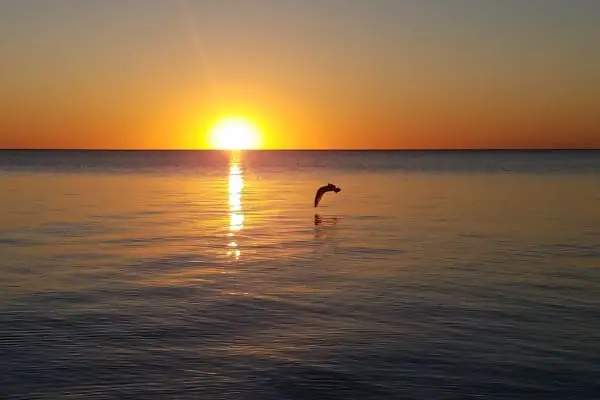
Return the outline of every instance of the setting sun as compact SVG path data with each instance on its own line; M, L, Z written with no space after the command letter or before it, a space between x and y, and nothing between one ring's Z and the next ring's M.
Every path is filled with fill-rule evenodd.
M255 149L261 147L261 134L254 124L247 120L242 118L226 118L219 121L210 131L210 135L209 139L212 148L226 150L234 150Z

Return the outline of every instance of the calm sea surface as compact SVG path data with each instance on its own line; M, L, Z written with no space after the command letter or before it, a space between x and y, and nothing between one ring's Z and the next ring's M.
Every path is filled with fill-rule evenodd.
M0 151L0 399L245 399L600 399L600 152L244 152L66 152ZM340 194L328 193L316 210L311 206L316 188L330 182L342 187Z

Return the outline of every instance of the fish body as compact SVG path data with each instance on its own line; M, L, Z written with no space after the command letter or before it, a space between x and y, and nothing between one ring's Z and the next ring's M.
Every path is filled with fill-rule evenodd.
M342 190L341 189L335 185L328 183L327 185L320 187L317 191L315 195L314 202L314 207L316 208L319 204L322 198L325 193L330 192L338 193Z

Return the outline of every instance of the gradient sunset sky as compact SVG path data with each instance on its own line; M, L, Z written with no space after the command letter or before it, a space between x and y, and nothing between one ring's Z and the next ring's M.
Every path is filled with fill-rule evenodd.
M600 148L600 0L228 0L210 1L178 0L4 0L0 2L0 148L205 148L205 131L221 115L241 115L255 122L264 133L266 148Z

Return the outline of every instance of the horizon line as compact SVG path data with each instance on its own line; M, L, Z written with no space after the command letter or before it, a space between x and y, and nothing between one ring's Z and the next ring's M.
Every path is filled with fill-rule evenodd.
M375 152L426 151L439 152L443 151L448 152L452 151L461 152L475 152L480 151L484 152L495 151L501 151L505 152L514 151L518 151L522 152L527 151L533 152L556 151L599 151L600 147L584 147L572 148L566 147L564 148L391 148L387 149L377 148L292 148L270 149L202 149L176 148L157 148L153 149L149 148L124 148L120 149L102 148L0 148L0 151L92 151L105 152L112 151L135 152L151 151L156 152L163 151L167 152L172 151L183 152L187 151L191 152L206 151L242 152L281 151L344 151L349 152L354 151L358 152L363 151Z

